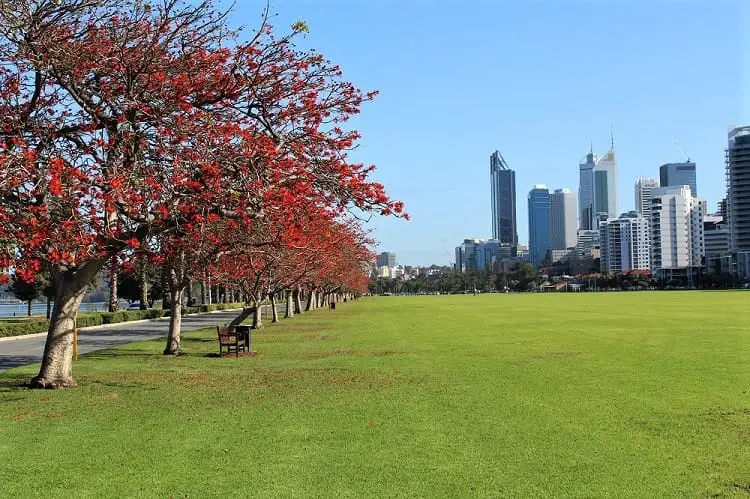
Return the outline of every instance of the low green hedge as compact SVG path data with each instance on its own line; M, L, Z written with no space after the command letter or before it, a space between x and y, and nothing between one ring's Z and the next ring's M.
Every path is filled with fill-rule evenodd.
M182 307L182 314L184 315L210 312L243 308L244 304L240 302L236 303L222 303L207 305L202 305L187 307ZM165 309L164 314L165 318L170 315L170 311Z
M11 323L0 323L0 337L5 337L26 335L46 332L48 330L49 322L45 320L40 320L34 321L30 320L30 321Z
M77 324L79 328L147 319L155 319L169 316L169 310L154 309L140 310L97 313L80 313L77 318ZM49 327L49 320L29 320L18 322L0 322L0 337L20 336L47 332ZM243 303L219 303L221 304L204 305L182 308L182 314L188 314L203 313L212 311L242 308Z

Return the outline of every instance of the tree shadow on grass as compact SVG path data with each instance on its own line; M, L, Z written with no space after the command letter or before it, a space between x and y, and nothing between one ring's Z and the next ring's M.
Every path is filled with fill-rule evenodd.
M88 353L81 357L90 360L107 360L119 358L133 358L156 357L164 356L159 352L150 350L113 350L100 350Z
M0 355L0 372L9 369L22 366L36 363L40 361L39 356L23 355Z
M26 375L17 375L15 376L8 376L0 378L0 393L4 393L25 390L28 388L30 378ZM1 402L5 403L14 401L15 400L20 400L20 398L16 398L12 399L8 398L4 398Z
M217 359L222 358L253 358L258 355L258 351L244 352L240 352L238 357L234 352L228 353L225 351L220 354L218 352L204 353L199 356L207 358L213 358Z
M216 338L212 338L190 337L184 337L182 338L182 342L183 344L192 343L217 343L217 339Z

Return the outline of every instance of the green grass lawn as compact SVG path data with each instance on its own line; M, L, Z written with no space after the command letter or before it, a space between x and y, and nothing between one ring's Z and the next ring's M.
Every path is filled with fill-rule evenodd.
M13 387L37 372L34 365L0 374L0 497L154 496L158 497L387 496L584 496L589 497L750 496L750 292L644 292L601 294L380 297L339 305L336 311L321 310L274 325L254 336L255 358L217 358L208 356L217 350L214 330L187 334L184 346L189 354L178 358L162 358L163 342L146 342L84 356L74 367L80 387L61 391L27 391Z

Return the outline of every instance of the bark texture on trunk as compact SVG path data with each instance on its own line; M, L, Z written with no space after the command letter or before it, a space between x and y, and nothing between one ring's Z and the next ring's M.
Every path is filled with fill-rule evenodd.
M73 270L66 270L60 267L53 267L52 271L55 282L56 290L49 328L44 350L41 367L38 375L31 380L30 388L59 388L75 386L76 382L72 375L73 333L78 310L85 294L87 287L105 263L101 261L90 261Z
M170 308L169 295L169 269L165 264L162 268L162 309L166 310Z
M189 281L186 276L185 254L180 253L173 265L165 267L168 284L170 304L170 317L169 328L166 346L163 355L179 355L181 347L181 314L182 304L185 288Z
M259 329L263 327L262 320L262 307L261 302L263 301L259 299L255 299L254 302L255 305L253 313L252 327L255 329Z
M278 313L276 306L276 296L273 292L270 296L270 300L272 311L272 323L276 323L279 322L279 318Z
M285 318L289 318L294 316L294 309L293 294L291 290L286 290L286 305Z
M315 310L316 306L316 294L314 289L313 289L309 292L308 297L308 299L305 307L305 311L308 311Z
M148 308L148 281L147 281L145 265L142 262L139 268L140 306L140 310L144 310Z
M118 309L117 284L117 280L118 276L117 271L117 260L116 256L111 257L109 272L109 304L108 308L109 312L116 312Z
M178 355L181 347L181 305L183 290L179 289L170 292L170 315L169 330L167 340L167 344L163 353L165 355Z
M301 301L301 290L298 286L293 292L294 308L294 313L297 314L301 314L303 313Z

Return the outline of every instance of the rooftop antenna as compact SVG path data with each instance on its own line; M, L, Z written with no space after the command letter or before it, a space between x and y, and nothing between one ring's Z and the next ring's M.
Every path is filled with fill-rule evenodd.
M590 152L593 156L593 140L590 140Z
M686 155L685 151L682 149L680 145L678 140L674 139L674 143L676 147L682 156L684 161L688 163L690 163L690 157Z
M614 149L614 143L613 132L613 128L611 125L611 148Z

